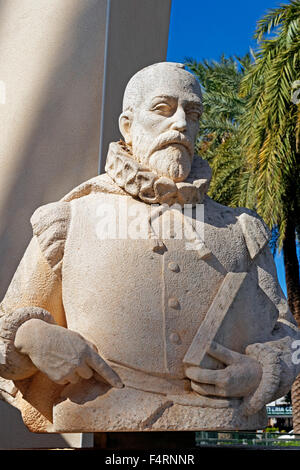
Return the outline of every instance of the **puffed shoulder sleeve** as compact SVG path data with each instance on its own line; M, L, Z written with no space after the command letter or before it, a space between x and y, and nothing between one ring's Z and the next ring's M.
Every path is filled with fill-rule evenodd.
M70 203L60 202L48 204L37 209L31 219L33 231L33 236L15 273L4 298L0 304L0 376L6 379L20 379L28 377L35 372L35 368L27 356L18 352L14 345L15 336L18 329L26 321L35 318L51 323L56 323L62 326L66 325L65 314L62 298L61 270L70 219Z
M67 237L71 216L70 204L67 202L57 202L45 205L38 208L31 217L31 224L33 229L33 233L36 237L40 246L40 248L45 258L52 269L59 278L61 278L61 270L65 244Z
M268 243L271 237L271 233L269 229L261 217L253 211L246 209L238 213L238 221L240 225L245 241L251 260L253 260L263 249Z

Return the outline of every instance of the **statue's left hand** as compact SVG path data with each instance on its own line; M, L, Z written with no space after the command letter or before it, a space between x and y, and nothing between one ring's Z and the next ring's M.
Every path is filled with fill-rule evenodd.
M119 376L99 354L95 346L77 332L71 330L60 326L47 323L39 319L32 319L22 324L17 331L14 343L17 350L21 353L26 355L31 359L32 363L52 381L62 385L70 383L76 383L82 379L89 380L92 376L97 380L103 381L116 388L122 388L123 384Z
M213 342L207 353L225 365L224 369L213 370L189 365L186 369L186 375L191 381L191 386L193 390L202 395L226 397L244 397L255 391L260 382L262 375L262 367L257 361L249 356L235 352L215 342Z

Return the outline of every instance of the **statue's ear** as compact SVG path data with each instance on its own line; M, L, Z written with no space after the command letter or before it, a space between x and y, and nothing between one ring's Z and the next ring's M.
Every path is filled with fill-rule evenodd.
M120 131L124 138L125 142L129 145L131 145L132 141L131 136L131 128L132 120L133 116L131 111L127 110L120 115L119 120L119 127Z

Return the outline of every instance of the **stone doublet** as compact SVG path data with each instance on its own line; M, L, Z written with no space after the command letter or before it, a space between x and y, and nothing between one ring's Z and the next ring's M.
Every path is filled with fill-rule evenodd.
M195 335L226 273L237 268L246 270L249 259L241 228L231 212L231 224L220 227L218 223L205 223L205 246L211 254L208 258L201 259L196 250L187 249L185 239L167 238L154 241L162 243L164 249L153 251L153 242L149 231L149 239L98 239L97 234L97 212L101 205L110 202L117 210L124 196L102 194L96 193L80 199L75 199L70 203L72 218L65 247L63 266L63 299L69 328L77 331L96 344L101 355L108 360L135 369L149 373L184 378L183 358ZM150 206L127 197L130 210L137 204L141 214L148 212ZM214 203L207 198L205 210L214 218ZM81 289L80 302L74 300L74 289ZM173 210L174 217L183 219L183 212Z
M223 207L206 197L204 201L204 219L194 226L191 219L178 210L156 208L156 216L149 223L149 211L152 206L132 198L114 184L106 174L92 180L65 197L63 201L40 208L32 218L34 232L49 263L55 269L62 266L63 299L68 327L78 332L95 343L103 357L116 363L149 373L161 374L184 378L183 358L195 335L227 272L247 271L250 263L267 242L268 234L261 221L242 211ZM138 215L139 222L148 220L148 225L142 239L131 239L127 233L111 232L107 238L99 236L99 230L106 226L111 230L113 219L102 218L105 207L111 217L117 214L118 221L126 219L124 202L128 211ZM186 240L178 238L178 220L188 219L189 230L197 235L199 226L201 234L193 245L187 245ZM168 218L170 211L173 216L173 225L168 238L156 233L155 224L160 222L164 215ZM81 292L80 296L73 296L77 289ZM56 236L54 240L51 234L54 230ZM254 242L252 231L256 236Z

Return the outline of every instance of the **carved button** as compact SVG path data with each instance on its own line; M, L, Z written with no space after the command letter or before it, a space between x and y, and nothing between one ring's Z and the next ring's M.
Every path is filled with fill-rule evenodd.
M174 344L180 344L181 342L179 335L176 333L171 333L169 337L170 341Z
M180 269L179 265L175 262L169 262L168 267L171 271L175 272L179 272L180 270Z
M175 298L169 298L168 302L168 306L171 308L176 309L178 309L180 305L178 300Z

